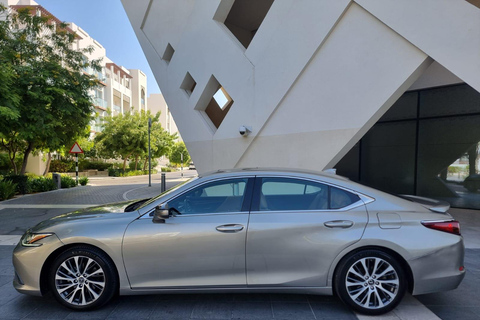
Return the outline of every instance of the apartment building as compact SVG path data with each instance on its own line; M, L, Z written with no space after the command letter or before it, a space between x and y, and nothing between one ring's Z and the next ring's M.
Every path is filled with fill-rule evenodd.
M94 101L96 117L91 126L92 135L102 130L103 119L109 114L112 116L134 111L147 110L148 103L145 98L147 93L147 80L146 76L141 70L135 69L128 69L115 63L106 54L105 48L84 30L72 22L68 23L69 28L79 36L77 43L78 50L92 46L95 50L91 53L87 54L86 59L93 60L101 59L102 71L97 71L90 68L84 70L87 74L95 75L100 81L101 85L91 92Z
M91 137L94 138L95 134L102 131L102 125L106 116L114 116L123 113L148 109L148 105L146 97L147 93L147 77L141 70L135 69L129 69L117 64L108 57L106 50L102 45L88 34L84 29L72 22L67 22L67 30L78 35L73 48L78 50L91 47L95 50L85 54L85 59L90 61L95 60L101 60L101 70L98 71L91 68L85 68L84 72L97 77L100 81L100 85L91 91L91 95L94 106L95 118L91 123ZM62 20L56 17L45 8L33 0L0 0L0 3L13 9L17 9L28 7L32 9L32 13L37 15L48 16L56 23L61 24ZM44 172L45 166L41 156L32 156L28 162L27 171L39 174Z
M149 109L153 115L160 112L160 122L163 128L170 134L174 134L176 133L178 137L178 141L182 141L179 131L168 106L162 94L152 94L147 97Z

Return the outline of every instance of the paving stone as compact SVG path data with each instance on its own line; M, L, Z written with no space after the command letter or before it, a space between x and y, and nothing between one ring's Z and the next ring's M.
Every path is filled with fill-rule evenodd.
M307 302L272 302L273 312L275 319L284 319L289 320L293 319L297 320L312 319L316 319L313 313L309 303Z
M191 319L231 319L231 315L233 306L233 302L204 301L198 301L195 305L192 314Z
M476 320L480 319L479 314L475 312L475 308L465 307L440 306L439 306L434 306L429 308L439 317L443 320Z
M186 301L171 300L165 301L158 302L156 306L151 315L150 319L188 319L191 317L194 307L197 303L194 301Z
M118 305L118 299L113 299L115 300L111 301L99 309L91 311L86 312L80 311L73 311L68 314L65 319L68 320L82 320L86 319L91 320L103 320L107 318L114 311Z
M0 319L20 319L24 318L33 312L38 308L42 307L45 302L45 300L40 297L36 297L24 295L19 296L0 307Z
M139 300L138 297L131 297L125 296L120 298L118 304L114 310L109 314L107 319L134 319L138 320L145 319L149 319L153 312L156 306L157 302L145 299L146 300Z
M317 319L327 319L350 320L354 320L358 318L355 315L348 307L341 303L336 302L332 303L322 303L314 302L310 304L312 309Z
M258 302L265 301L269 302L271 301L270 296L268 293L240 293L234 295L234 300L237 301L247 301Z
M52 299L42 299L45 301L41 301L38 307L34 311L27 315L24 319L28 320L49 319L63 319L67 317L71 312L71 310L63 306L56 301Z
M258 319L273 319L273 312L271 303L266 301L262 302L241 301L243 302L235 302L232 312L232 319L253 319L251 320Z
M282 302L286 301L285 302L289 301L290 302L308 302L308 297L307 295L299 294L270 294L270 299L272 302L277 301Z
M14 299L20 296L20 292L19 294L14 288L12 284L13 283L6 283L0 287L0 306L2 306Z

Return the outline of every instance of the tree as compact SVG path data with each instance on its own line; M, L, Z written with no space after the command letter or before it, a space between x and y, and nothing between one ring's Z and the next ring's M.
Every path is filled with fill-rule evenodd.
M175 137L169 134L164 130L159 122L160 112L152 117L150 111L144 112L143 110L140 112L128 113L106 118L103 130L95 139L95 146L101 156L108 158L120 158L124 160L123 167L124 171L126 168L126 161L129 159L135 159L138 165L138 159L144 159L148 157L148 118L152 118L151 137L151 142L152 158L156 158L168 153Z
M66 24L57 25L47 16L38 16L31 13L29 7L9 12L3 6L0 11L4 18L0 24L0 64L7 66L0 75L1 79L8 79L1 86L12 92L10 96L2 94L6 89L1 89L0 101L1 113L7 115L9 119L2 117L0 124L0 146L8 152L10 159L14 159L17 152L22 152L24 156L20 174L24 174L29 155L34 151L47 150L57 150L65 146L76 137L83 136L93 114L93 106L89 92L100 84L94 77L83 72L84 68L91 67L99 71L98 61L86 62L85 54L92 52L92 48L73 50L77 35L69 31Z
M191 158L185 145L184 142L177 142L173 147L169 158L170 162L178 164L182 163L182 153L183 155L183 164L185 164L189 163Z

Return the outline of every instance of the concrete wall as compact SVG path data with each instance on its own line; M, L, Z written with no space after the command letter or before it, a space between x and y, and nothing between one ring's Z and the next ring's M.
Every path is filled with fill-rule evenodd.
M332 167L408 88L463 82L480 91L480 9L463 0L378 1L374 0L299 0L278 0L274 2L251 43L245 48L223 23L234 0L141 0L135 1L121 0L172 113L199 171L203 172L220 168L258 166L280 166L323 169ZM208 104L212 77L219 82L235 102L218 128L213 127L205 115L205 108ZM197 84L189 95L180 88L188 72ZM238 127L242 125L252 126L252 132L247 138L239 136ZM443 82L434 79L441 73Z

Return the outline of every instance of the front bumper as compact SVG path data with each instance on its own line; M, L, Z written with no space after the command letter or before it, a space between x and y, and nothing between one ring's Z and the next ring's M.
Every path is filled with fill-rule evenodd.
M464 265L464 257L465 251L463 237L458 237L459 241L451 246L445 247L439 250L429 254L409 261L414 277L414 285L413 294L416 295L456 289L462 281L465 276L466 269L460 270Z
M13 252L12 260L15 271L15 276L13 282L13 286L18 292L31 295L42 295L41 288L41 273L45 262L52 252L53 252L64 245L55 234L47 238L40 240L43 246L35 247L24 247L19 241Z

